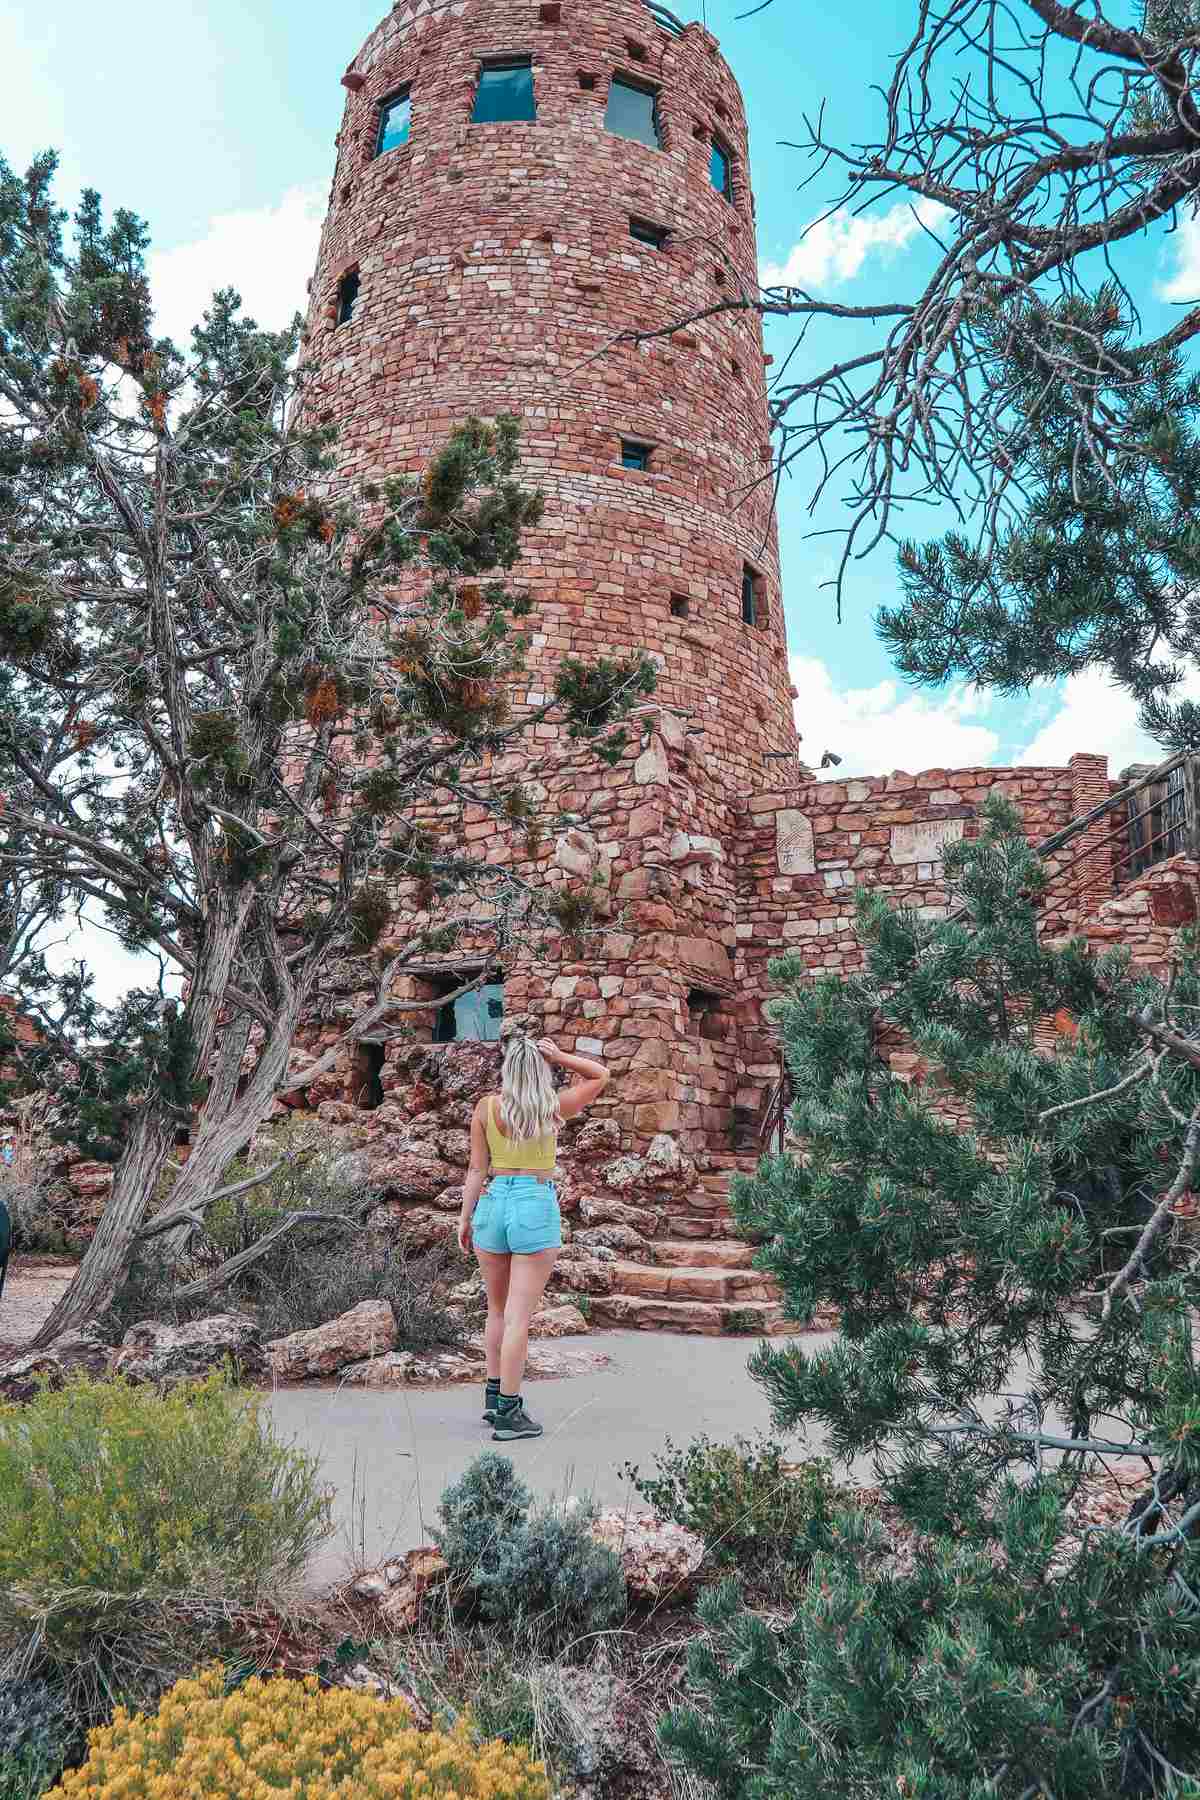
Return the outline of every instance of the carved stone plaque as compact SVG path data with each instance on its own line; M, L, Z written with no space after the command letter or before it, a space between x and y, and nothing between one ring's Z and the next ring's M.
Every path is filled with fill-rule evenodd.
M944 844L962 839L966 821L961 818L936 820L893 826L890 836L890 859L895 864L940 861Z
M815 872L815 861L813 831L810 821L802 812L792 809L782 809L776 815L777 853L778 867L781 874L788 875L809 874Z

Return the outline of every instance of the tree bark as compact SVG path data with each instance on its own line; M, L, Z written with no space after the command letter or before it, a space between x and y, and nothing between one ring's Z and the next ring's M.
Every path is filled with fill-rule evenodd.
M58 1301L28 1348L43 1349L64 1332L81 1329L106 1310L125 1277L144 1215L175 1138L175 1122L160 1108L149 1103L135 1124L128 1147L117 1168L113 1191L71 1286Z

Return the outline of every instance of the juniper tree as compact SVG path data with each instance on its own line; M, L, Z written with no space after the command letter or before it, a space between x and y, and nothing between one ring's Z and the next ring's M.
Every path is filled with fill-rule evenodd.
M958 1800L1181 1793L1200 1788L1200 1382L1193 1333L1200 1283L1192 1201L1200 1144L1200 942L1185 934L1169 987L1136 972L1119 952L1096 960L1080 942L1039 942L1038 904L1047 876L1007 803L990 800L979 837L945 849L950 916L930 920L866 891L857 897L862 972L810 978L797 958L779 960L774 1014L797 1095L790 1123L804 1150L765 1159L757 1175L734 1183L737 1223L763 1243L755 1262L779 1280L789 1315L803 1321L821 1303L839 1308L842 1334L827 1348L766 1344L750 1360L780 1428L818 1428L839 1459L870 1458L900 1535L851 1507L799 1549L816 1552L803 1601L781 1626L746 1613L728 1585L703 1604L708 1633L689 1658L693 1703L664 1724L667 1747L729 1797ZM1082 1484L1117 1455L1138 1459L1145 1487L1123 1524L1080 1532L1069 1509ZM906 1080L887 1059L899 1033L917 1052L918 1072Z
M334 954L356 956L375 996L348 1028L349 1042L397 1017L393 979L414 958L447 952L466 929L500 953L521 932L550 925L552 900L501 863L472 856L453 829L452 810L469 800L503 821L519 842L538 821L528 794L496 767L520 733L550 715L615 757L623 711L654 679L647 662L564 663L548 701L516 715L508 698L525 653L519 622L530 607L512 578L524 530L541 516L541 498L520 483L516 421L463 422L416 482L394 479L353 490L334 480L331 433L307 417L299 329L260 331L230 289L218 292L186 350L154 335L144 225L127 211L105 224L96 195L85 194L69 238L52 194L53 157L42 157L22 181L0 164L0 643L10 669L0 700L0 786L6 794L0 861L5 877L97 908L126 946L156 955L162 976L104 1016L82 971L25 985L23 999L43 1037L25 1056L33 1077L73 1083L74 1127L116 1165L113 1193L75 1283L39 1335L42 1343L105 1306L140 1233L176 1247L220 1189L220 1173L284 1092L329 1069L345 1046L297 1061L295 1030ZM166 1212L146 1217L179 1129L203 1103ZM437 924L418 929L395 901L406 885Z

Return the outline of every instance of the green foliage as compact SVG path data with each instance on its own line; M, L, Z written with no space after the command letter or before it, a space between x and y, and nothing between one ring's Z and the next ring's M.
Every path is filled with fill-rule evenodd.
M842 1335L828 1347L765 1343L750 1360L779 1428L816 1427L839 1460L873 1454L892 1535L860 1512L816 1520L812 1575L790 1620L774 1626L745 1610L732 1587L703 1601L709 1634L689 1658L693 1702L663 1728L671 1752L732 1800L922 1796L926 1800L1098 1799L1172 1792L1166 1766L1200 1773L1200 1728L1191 1698L1199 1678L1200 1384L1192 1328L1200 1294L1194 1247L1172 1205L1193 1181L1200 1077L1189 1056L1200 991L1195 941L1183 939L1169 991L1114 956L1095 960L1081 944L1039 944L1036 905L1045 877L1010 808L989 801L978 837L945 849L948 916L930 919L860 894L861 975L810 979L794 958L775 966L783 996L772 1005L796 1095L791 1122L805 1155L770 1157L733 1187L737 1226L763 1240L755 1262L780 1280L789 1317L803 1319L822 1303L840 1309ZM1125 1524L1079 1532L1069 1504L1109 1442L1137 1444L1153 1482ZM1076 1024L1054 1052L1043 1049L1039 1026L1065 1009ZM907 1082L892 1070L884 1045L908 1042L920 1066Z
M563 660L555 680L555 696L566 712L568 734L576 738L592 738L605 731L626 712L638 697L652 693L658 683L654 665L646 656L620 660L603 657L591 666L576 658L568 657ZM597 754L610 765L617 762L628 740L624 729L616 729L597 746Z
M788 1463L783 1445L765 1435L752 1440L739 1436L729 1443L718 1443L702 1434L682 1449L667 1438L664 1450L656 1455L656 1474L643 1476L635 1465L625 1465L623 1474L658 1515L699 1535L714 1558L748 1570L775 1565L781 1558L804 1565L811 1555L816 1532L825 1525L836 1496L828 1462L811 1458L798 1466Z
M64 1694L44 1681L27 1679L0 1679L0 1800L35 1800L57 1779L65 1765L82 1745L80 1727Z
M102 1717L117 1696L149 1697L217 1647L231 1611L265 1601L282 1605L328 1528L328 1505L310 1458L275 1441L256 1401L215 1379L165 1395L121 1383L77 1381L21 1407L0 1408L0 1662L29 1663L65 1689L85 1719Z
M589 1528L595 1512L583 1506L570 1511L534 1510L531 1494L516 1476L512 1463L493 1452L478 1456L458 1482L445 1489L439 1507L441 1526L431 1534L449 1563L453 1585L472 1600L484 1619L547 1646L567 1646L577 1638L612 1624L624 1614L627 1593L618 1557L592 1539Z
M1017 518L992 544L956 531L928 545L903 544L899 560L905 603L880 611L879 630L902 670L922 681L941 682L958 674L1004 692L1023 692L1031 683L1097 668L1141 702L1146 729L1170 748L1200 747L1200 706L1175 696L1200 641L1200 375L1179 349L1135 346L1129 302L1113 281L1064 300L1045 312L1033 306L996 320L994 385L1013 409L1009 456L1023 497ZM1101 468L1095 440L1082 455L1078 421L1099 405L1087 390L1100 397L1108 453Z

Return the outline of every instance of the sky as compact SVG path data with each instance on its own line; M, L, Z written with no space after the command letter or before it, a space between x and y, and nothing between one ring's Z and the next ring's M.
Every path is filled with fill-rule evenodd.
M257 0L127 0L99 9L92 0L0 0L0 153L16 168L47 146L61 153L59 198L72 206L82 185L98 187L108 208L125 205L147 220L152 236L151 274L162 329L184 339L215 286L233 283L262 325L280 324L303 306L331 175L344 95L339 76L383 12L387 0L341 0L333 7ZM934 691L913 690L900 679L873 631L874 612L897 595L893 553L886 543L852 573L839 623L827 582L836 557L831 538L812 534L837 525L836 506L809 517L805 471L780 494L780 527L788 633L805 753L815 762L827 748L844 758L838 775L968 764L1062 763L1076 750L1107 751L1113 771L1158 754L1137 728L1133 705L1092 674L1003 701L960 686ZM861 0L853 7L826 8L780 0L756 17L738 20L751 0L670 0L679 17L705 19L740 79L746 99L763 273L854 305L909 293L929 241L909 206L885 205L869 217L834 216L805 232L837 196L833 175L799 191L812 169L802 149L803 119L825 104L827 128L849 143L875 137L893 55L911 34L915 0ZM1191 220L1140 249L1150 307L1163 313L1200 294L1200 231ZM794 335L785 321L768 326L768 345L780 363Z

